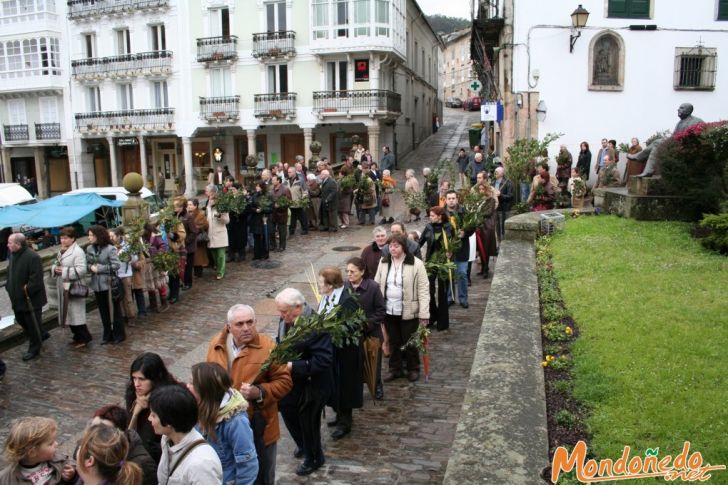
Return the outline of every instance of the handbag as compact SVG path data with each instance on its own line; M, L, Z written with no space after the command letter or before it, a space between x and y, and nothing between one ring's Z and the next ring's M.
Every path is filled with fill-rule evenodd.
M89 295L89 290L88 286L84 284L81 280L75 267L73 269L76 275L76 280L72 281L69 288L69 293L70 297L79 298L85 298Z
M208 231L201 231L197 236L196 240L197 244L204 245L206 245L209 241L209 236L207 232Z
M121 280L116 273L111 273L109 281L109 290L111 294L112 301L120 301L123 296L123 286Z
M390 205L390 200L389 195L385 194L382 199L381 204L384 207L389 207Z

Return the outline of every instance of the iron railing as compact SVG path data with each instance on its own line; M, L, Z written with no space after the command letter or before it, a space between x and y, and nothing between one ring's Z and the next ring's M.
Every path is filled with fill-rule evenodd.
M140 131L168 131L174 129L174 108L157 108L153 109L142 109L101 112L79 113L75 114L76 129L83 132L92 131L112 131L117 132Z
M29 132L27 124L16 124L14 125L4 125L4 138L6 142L11 141L25 141L29 140Z
M200 97L200 116L209 121L231 121L239 119L239 108L240 96L234 96L212 97Z
M254 116L260 118L280 118L295 117L296 113L296 99L297 93L294 92L276 93L254 94Z
M72 61L72 75L78 79L117 77L134 77L138 75L159 75L172 73L172 51L164 50L129 54L98 58L85 58Z
M206 62L232 60L236 60L238 56L237 51L237 36L225 36L202 38L197 38L197 62Z
M253 33L253 46L252 53L253 57L259 58L287 56L295 55L295 31L277 31L275 32Z
M113 14L131 13L136 10L142 10L166 7L169 5L169 0L67 0L68 12L68 18L74 20L89 17Z
M313 111L319 113L378 112L401 113L401 95L392 91L386 90L343 90L339 91L313 91Z
M61 139L61 127L60 123L35 123L35 131L36 139L38 140Z

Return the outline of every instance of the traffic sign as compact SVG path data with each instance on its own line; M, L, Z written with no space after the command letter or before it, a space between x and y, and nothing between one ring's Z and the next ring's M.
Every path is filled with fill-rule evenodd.
M480 93L481 89L482 89L482 85L480 81L476 79L476 80L471 81L469 85L470 90L476 93Z

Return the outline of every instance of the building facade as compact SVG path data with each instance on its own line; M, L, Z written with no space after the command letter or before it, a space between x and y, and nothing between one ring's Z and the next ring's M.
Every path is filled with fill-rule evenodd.
M577 5L557 9L551 4L534 0L491 1L480 3L474 24L473 54L482 77L494 79L505 106L505 118L499 135L506 147L516 138L541 137L548 133L564 133L549 150L553 156L563 142L576 157L581 141L588 141L595 157L602 138L615 139L618 143L628 143L632 136L644 140L656 132L672 129L678 120L676 110L680 104L688 102L695 106L694 115L709 121L725 118L726 85L728 70L717 59L728 47L728 2L716 0L694 3L688 8L678 0L585 0L580 3L589 13L586 27L573 30L570 15Z
M464 100L471 96L480 94L472 92L469 85L475 77L470 56L471 40L471 28L467 28L447 35L444 39L445 45L445 49L443 53L443 85L445 98L454 97Z
M0 123L2 127L0 134L0 158L3 182L22 182L42 197L71 190L68 149L73 137L72 131L64 120L69 112L68 95L68 72L63 60L68 55L64 32L66 23L61 4L55 0L10 0L0 2Z
M432 120L442 112L437 74L442 45L414 0L273 0L269 1L197 0L182 2L171 0L127 0L114 2L75 0L67 2L71 59L74 143L80 186L118 185L123 174L136 170L158 187L163 182L167 190L195 194L204 186L209 169L219 162L240 178L279 161L293 161L296 155L312 156L308 149L313 139L322 143L321 155L336 161L349 152L355 134L378 161L382 145L390 145L402 156L432 133Z

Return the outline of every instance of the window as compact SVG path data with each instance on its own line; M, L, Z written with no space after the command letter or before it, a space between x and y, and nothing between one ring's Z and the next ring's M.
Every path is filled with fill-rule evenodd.
M94 33L88 33L83 35L85 53L87 58L91 58L95 57L96 47L96 39Z
M165 27L163 23L158 25L150 25L151 43L152 51L162 51L166 50L166 36Z
M336 0L335 9L336 7L336 25L339 27L336 31L336 37L348 37L349 33L348 32L348 0Z
M728 0L718 0L718 5L717 20L728 20Z
M715 82L717 51L715 48L706 48L699 46L692 48L676 48L674 82L674 89L679 90L713 90L715 87Z
M38 43L37 39L23 40L23 46L24 68L25 70L37 69L39 66L38 47Z
M3 14L5 16L17 15L18 12L17 7L17 1L15 0L6 0L2 2Z
M419 47L417 41L415 41L414 44L414 49L413 56L414 62L413 69L416 73L418 65L418 64L417 60Z
M4 44L0 41L0 72L4 72L6 69L6 65L4 48Z
M40 117L41 123L58 123L59 119L57 105L57 98L54 96L44 96L39 98Z
M230 96L232 85L230 68L215 68L210 70L211 80L211 92L213 97Z
M34 8L34 1L36 0L19 0L18 3L18 9L20 14L22 14L33 13L35 9Z
M8 113L8 120L10 125L22 125L27 124L25 100L21 98L19 99L8 99L6 102Z
M229 8L221 8L210 10L210 35L213 37L230 37L230 27Z
M117 86L118 91L119 109L124 110L130 110L134 109L132 84L128 83L124 83L122 84L118 84Z
M608 17L613 18L649 18L650 14L650 0L608 0Z
M153 99L155 108L165 108L169 107L168 90L167 81L157 81L153 83Z
M18 71L22 70L22 59L21 46L20 41L11 41L6 43L6 48L8 68L9 71Z
M314 39L328 39L329 9L329 5L328 0L313 0L313 33Z
M120 55L131 54L130 33L129 29L120 29L116 31L116 42L117 54Z
M268 83L267 90L268 93L288 93L288 73L286 64L281 64L279 65L268 65L267 72L268 77L267 82Z
M280 1L278 2L266 3L267 32L287 31L286 10L286 1Z
M376 36L389 36L389 11L390 5L389 0L375 0L375 22L382 25L377 25L376 30Z
M89 112L96 112L101 111L101 107L100 88L97 86L88 86L87 89L87 104Z
M347 77L348 69L348 61L334 61L332 62L327 62L327 90L348 90L348 81Z
M354 37L363 36L370 36L370 0L353 0L354 14L354 24L356 24L354 28Z

